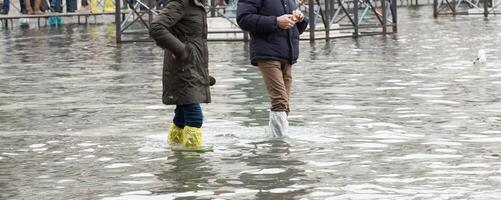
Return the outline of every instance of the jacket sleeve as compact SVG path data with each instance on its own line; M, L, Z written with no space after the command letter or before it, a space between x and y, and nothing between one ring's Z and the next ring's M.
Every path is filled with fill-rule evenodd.
M299 34L302 34L306 29L309 23L308 24L308 19L306 18L304 18L302 22L296 24L298 28L299 32Z
M150 34L153 39L157 45L172 52L177 55L182 55L185 50L185 44L181 41L168 30L177 23L185 14L185 10L188 5L188 0L173 0L168 2L168 3L165 7L160 13L153 21L150 28Z
M277 22L275 16L269 16L259 15L258 12L261 6L261 0L239 0L237 6L237 22L241 29L256 34L261 34L273 32L278 31Z

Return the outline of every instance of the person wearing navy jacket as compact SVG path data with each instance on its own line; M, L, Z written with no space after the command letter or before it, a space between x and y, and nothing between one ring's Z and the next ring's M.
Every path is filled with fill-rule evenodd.
M265 84L271 101L271 107L269 123L271 134L276 137L286 136L288 124L287 116L290 111L289 100L290 99L292 78L291 69L293 64L297 61L299 53L299 37L304 31L308 25L308 21L300 10L296 8L296 4L294 0L239 0L237 7L237 22L242 30L249 32L251 38L249 47L250 51L251 64L257 66L261 72Z

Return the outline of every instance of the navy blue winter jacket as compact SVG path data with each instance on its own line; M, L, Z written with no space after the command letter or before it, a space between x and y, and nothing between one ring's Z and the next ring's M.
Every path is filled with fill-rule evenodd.
M250 48L251 64L257 65L256 60L278 60L284 63L291 64L296 63L299 52L299 36L306 28L308 24L306 17L302 22L298 22L293 28L286 30L280 29L277 25L276 17L286 14L292 14L292 10L296 9L296 4L294 0L239 0L237 8L237 22L241 29L249 32L251 37L250 44Z

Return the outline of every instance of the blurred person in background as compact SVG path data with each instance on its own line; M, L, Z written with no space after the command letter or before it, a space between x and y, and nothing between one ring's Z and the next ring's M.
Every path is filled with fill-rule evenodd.
M32 14L41 15L45 13L41 10L42 3L42 0L25 0L25 5L27 12L27 14L32 15Z
M0 14L7 15L9 13L10 7L10 0L3 0L3 5L2 3ZM25 6L25 2L24 0L20 0L19 2L20 6L20 12L23 14L27 14L27 11Z
M62 5L62 0L51 0L50 2L51 10L52 12L56 12L61 13L63 12Z
M77 0L66 0L66 12L74 12L78 9L77 6Z

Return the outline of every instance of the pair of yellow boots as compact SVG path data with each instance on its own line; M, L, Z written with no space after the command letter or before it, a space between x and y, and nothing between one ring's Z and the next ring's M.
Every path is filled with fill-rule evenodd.
M186 147L192 148L201 147L202 145L202 133L201 128L186 126L184 128L180 128L173 123L172 124L169 129L168 134L168 141L170 145L173 145L180 144Z

